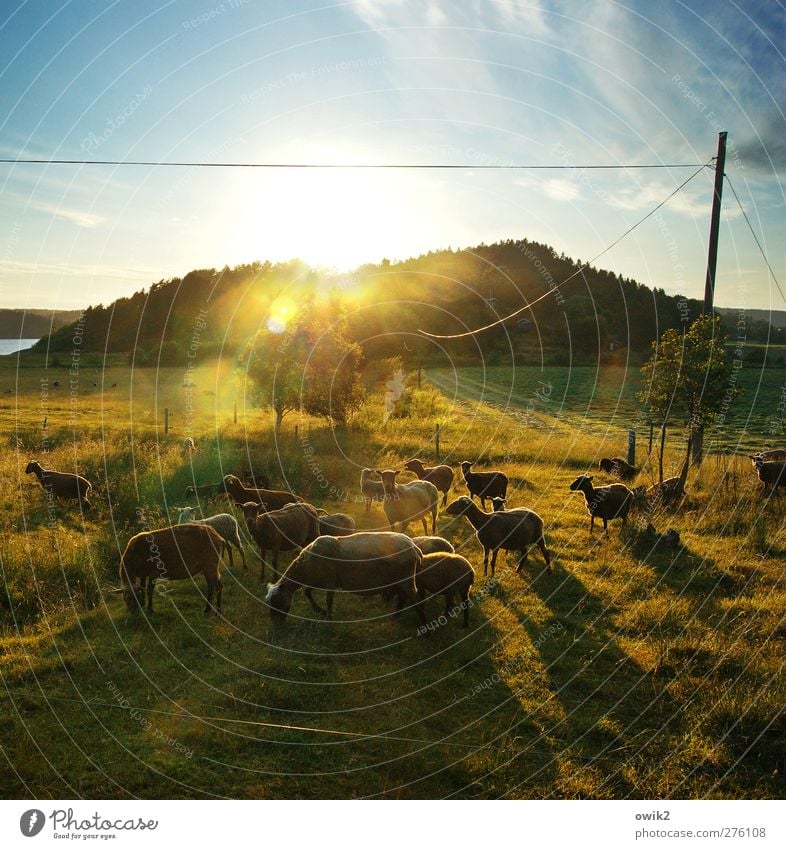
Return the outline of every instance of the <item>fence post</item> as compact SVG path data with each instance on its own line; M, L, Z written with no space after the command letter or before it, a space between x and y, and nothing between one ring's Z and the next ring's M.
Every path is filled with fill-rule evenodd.
M437 423L435 426L434 436L435 450L437 461L441 461L440 446L440 436L441 426Z
M165 435L168 434L169 424L169 409L165 407L164 414L164 431Z
M649 426L649 439L648 452L648 456L652 454L653 438L653 434L654 428L653 423L654 422L650 421Z
M233 421L236 426L237 422L237 402L235 399L234 403L233 412Z
M634 428L628 431L628 451L627 462L631 465L635 465L636 439L636 432Z
M704 430L703 426L697 429L693 438L691 454L692 464L697 466L701 465L703 457L703 440Z

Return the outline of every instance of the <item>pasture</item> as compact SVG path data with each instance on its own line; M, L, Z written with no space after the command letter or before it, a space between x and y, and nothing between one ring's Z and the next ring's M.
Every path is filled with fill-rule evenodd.
M505 376L462 369L455 391L453 373L428 371L433 386L417 391L409 378L400 415L383 424L382 386L346 429L292 415L276 439L270 414L247 404L230 362L218 360L187 369L140 369L84 357L74 386L67 370L13 357L0 359L0 385L15 391L0 398L2 500L0 626L0 710L1 790L4 797L233 798L782 798L786 789L786 622L784 498L763 498L749 462L711 455L688 479L689 498L679 513L654 516L658 531L676 527L682 538L678 549L647 546L634 530L589 536L585 503L567 487L577 474L597 467L598 458L623 453L633 390L624 373L550 369L550 400L537 401L539 371L518 370L511 390ZM165 527L188 486L253 466L324 509L350 512L363 529L383 528L380 505L366 515L356 487L361 467L398 468L413 455L432 461L434 424L441 423L443 463L477 458L477 468L500 468L510 477L509 506L528 506L543 516L554 568L548 572L537 549L519 576L512 556L500 557L495 579L483 577L481 552L467 523L441 514L437 527L475 566L476 578L468 631L455 618L440 625L441 599L427 601L427 615L437 621L429 637L415 638L417 619L410 610L394 625L382 600L337 595L335 622L316 620L301 592L295 598L291 620L282 628L271 625L251 541L246 539L250 571L224 569L224 615L202 615L204 580L179 582L157 596L154 616L131 616L116 595L118 555L131 535L147 527ZM48 506L43 490L23 469L29 460L87 476L95 485L94 509L83 518L72 505ZM760 393L740 398L741 418L752 412L742 445L761 446L778 391L765 374ZM670 470L682 460L676 438L666 459ZM186 434L197 440L193 456L181 450ZM163 433L163 407L172 410L170 434ZM466 492L459 477L451 499Z

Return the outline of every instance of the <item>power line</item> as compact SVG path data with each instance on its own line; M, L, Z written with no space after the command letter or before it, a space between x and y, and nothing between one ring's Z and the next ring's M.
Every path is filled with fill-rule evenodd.
M544 164L540 165L518 164L491 164L403 163L389 163L362 164L262 162L200 162L178 161L105 160L51 159L22 159L0 158L0 164L41 165L115 166L197 168L247 168L270 169L402 169L425 170L431 169L446 170L611 170L696 168L697 163L600 165L594 164L586 165Z
M662 207L675 195L689 183L709 165L701 165L694 173L676 188L662 201L599 253L582 265L573 273L558 284L550 288L546 293L504 317L482 327L461 333L447 335L433 334L421 329L417 331L426 337L438 339L453 339L466 337L480 333L502 324L529 309L552 294L581 273L594 262L609 251Z
M728 175L723 174L732 192L757 246L768 268L774 282L782 299L786 302L786 298L773 269L768 259L749 219L745 210Z

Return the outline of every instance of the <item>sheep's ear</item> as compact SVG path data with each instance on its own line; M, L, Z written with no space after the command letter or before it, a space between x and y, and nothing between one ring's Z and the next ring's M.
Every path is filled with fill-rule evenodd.
M401 472L401 470L396 470L394 473L394 477L399 475Z
M376 469L374 470L377 475L382 476L384 470Z
M590 481L592 481L594 476L590 475L585 477L587 478L586 479Z

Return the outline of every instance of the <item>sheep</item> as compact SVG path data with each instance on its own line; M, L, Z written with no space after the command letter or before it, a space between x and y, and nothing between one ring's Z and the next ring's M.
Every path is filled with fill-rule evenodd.
M156 580L179 580L193 577L201 573L205 575L207 585L206 614L213 608L220 613L223 587L220 575L221 552L225 542L215 529L207 525L185 524L156 530L143 531L130 539L121 558L120 567L121 588L115 592L122 593L127 607L136 613L141 607L147 578L147 611L152 614L154 586ZM216 593L215 609L212 605L214 589ZM136 586L136 580L140 578L140 588Z
M445 618L451 615L451 604L454 594L458 594L463 615L463 627L468 628L470 590L474 581L474 570L466 558L456 553L435 552L424 555L416 574L416 582L419 598L423 599L427 591L430 595L442 594L445 601Z
M501 512L505 510L506 498L499 497L495 496L490 499L492 506L492 512Z
M440 552L447 553L454 553L456 548L447 540L441 537L435 536L418 536L411 539L424 555L427 554Z
M356 524L353 517L344 513L339 513L329 514L323 510L318 510L319 518L319 535L340 536L346 536L356 531Z
M411 471L421 480L425 480L434 484L443 495L441 506L444 507L447 503L448 493L453 483L454 473L450 466L444 465L440 465L433 467L426 467L422 460L414 458L404 464L404 469Z
M779 486L786 486L786 462L780 461L766 461L755 455L751 459L757 475L763 486L763 491L767 491L768 483L776 493Z
M550 569L551 559L545 544L543 519L536 513L526 508L517 508L494 513L486 513L477 506L472 499L466 496L462 496L446 508L445 513L452 516L464 515L475 529L477 539L484 551L484 577L488 569L489 553L492 553L491 566L491 573L494 577L497 557L500 549L507 551L515 551L521 554L516 570L518 574L527 562L527 554L530 546L537 544L543 554L546 565Z
M595 518L603 519L604 533L608 534L608 521L619 517L624 525L634 500L634 493L626 486L622 484L614 484L598 487L592 485L593 476L579 475L569 486L570 491L578 491L583 494L590 517L590 536L593 532Z
M201 519L197 519L195 508L191 507L183 508L176 508L179 512L177 525L188 523L203 524L214 528L224 540L225 548L228 553L230 568L234 567L232 546L236 547L241 555L244 570L248 571L246 560L239 533L238 521L230 513L222 513Z
M249 531L260 550L261 562L260 581L265 582L265 553L270 550L272 557L271 568L278 577L278 556L281 551L289 551L302 548L319 536L319 517L315 508L311 505L303 503L290 504L280 509L264 512L251 516L251 503L245 503L243 509Z
M236 504L241 505L250 501L266 504L269 510L277 510L288 504L304 501L301 497L287 491L258 488L246 488L236 475L226 475L223 480L224 487L228 495Z
M195 441L191 436L184 438L182 445L183 451L184 453L189 455L195 452L196 448Z
M773 449L769 450L757 452L750 459L760 459L766 462L777 461L786 461L786 449Z
M85 478L77 474L45 469L36 461L30 461L27 465L25 474L35 474L43 488L50 497L57 499L78 499L83 510L89 510L92 506L87 497L92 491L92 484Z
M371 501L384 501L385 497L383 482L370 479L370 475L375 474L374 470L367 468L361 470L360 485L361 492L364 498L365 506L365 512L369 513L371 509Z
M266 473L260 471L254 472L249 468L244 472L242 483L247 487L252 488L262 488L266 489L270 487L270 480Z
M185 488L185 498L195 497L199 500L212 500L226 495L223 482L212 483L200 485L190 485Z
M398 598L394 619L398 618L406 603L413 605L423 626L427 619L416 591L416 573L422 561L422 553L406 535L392 532L362 532L343 537L321 536L304 548L292 562L277 583L269 585L265 600L274 619L283 620L290 611L293 594L302 587L313 611L332 619L334 595L337 590L367 596L393 593ZM311 594L316 589L326 590L326 608L319 607Z
M481 502L481 506L484 511L486 498L498 497L505 498L508 484L508 477L503 473L498 471L484 472L470 472L473 463L469 461L463 461L461 465L462 473L472 500L478 495Z
M383 507L391 531L395 530L396 523L400 523L402 532L406 532L409 523L421 519L423 526L424 534L428 534L426 515L431 512L432 520L432 533L435 533L439 498L437 487L429 481L419 480L404 484L397 484L396 478L400 471L386 470L376 470L381 477L385 492Z
M690 462L689 454L686 454L679 475L667 479L646 489L649 510L657 507L664 507L681 500L685 495L685 484Z
M637 475L638 471L635 467L622 458L618 457L612 458L602 458L599 462L599 468L600 470L616 476L623 480L632 480Z

